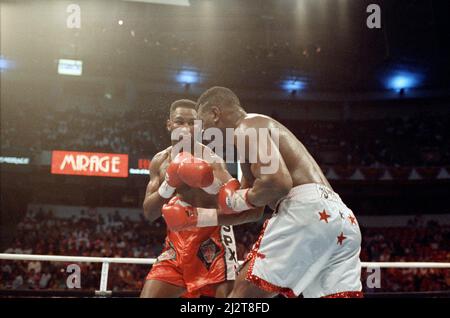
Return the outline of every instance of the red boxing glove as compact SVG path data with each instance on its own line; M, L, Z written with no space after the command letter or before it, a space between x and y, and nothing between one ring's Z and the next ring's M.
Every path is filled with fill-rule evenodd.
M194 188L204 188L208 187L213 184L214 180L213 168L209 163L204 160L197 158L192 158L192 160L183 160L180 164L178 170L178 176L181 181Z
M162 215L169 229L173 231L177 231L189 229L193 227L202 227L217 226L218 222L217 217L217 213L215 209L206 209L194 208L189 204L180 200L178 197L174 197L166 204L162 207Z
M168 228L173 231L178 231L183 230L197 226L197 212L195 208L188 204L176 198L176 200L172 200L168 203L163 205L162 210L162 215L166 223Z
M184 183L183 182L180 177L179 178L178 172L180 165L183 161L189 162L192 161L193 156L190 153L186 152L182 152L178 154L177 154L166 169L165 179L168 184L172 187L176 188L182 185Z
M190 153L185 152L181 152L173 159L167 168L165 175L165 179L160 186L158 190L159 195L163 198L167 199L173 196L177 187L182 186L183 182L178 175L178 170L181 162L185 160L191 160L192 156Z
M231 179L221 187L218 196L218 205L222 213L226 214L230 214L239 212L255 208L247 199L247 196L249 189L240 189L240 182L236 179Z

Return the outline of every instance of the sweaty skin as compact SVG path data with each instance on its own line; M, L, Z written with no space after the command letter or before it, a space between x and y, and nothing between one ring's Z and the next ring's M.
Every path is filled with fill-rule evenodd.
M305 147L287 128L277 121L267 116L256 114L248 114L240 121L236 131L243 130L250 127L255 128L265 128L278 129L279 133L279 152L281 156L282 165L280 165L281 169L286 169L292 181L292 187L304 184L312 183L323 184L332 190L331 186L317 163ZM255 169L250 163L245 163L241 165L243 171L250 169L253 173ZM273 208L276 201L268 203ZM251 193L249 193L249 198L251 202ZM259 176L257 172L255 177Z
M159 186L163 182L166 170L171 160L171 155L172 145L166 149L155 155L151 163L150 171L151 177L148 184L143 206L144 208L144 214L151 222L161 216L161 209L163 204L167 203L168 199L164 199L159 196L158 191ZM217 208L217 195L213 195L207 194L204 190L191 188L185 185L176 189L176 194L184 201L196 207L209 208ZM185 289L162 281L154 280L147 280L141 292L141 297L145 298L176 297L180 297L185 291ZM218 225L234 225L257 221L262 215L263 209L256 209L243 212L237 218L230 215L218 215ZM203 145L202 148L207 155L205 156L214 156L216 161L212 164L215 177L224 182L232 178L226 169L224 162ZM226 297L232 289L233 285L233 281L228 281L216 285L216 297L221 298Z
M166 149L155 155L151 163L150 172L151 176L150 181L147 187L146 195L144 201L144 215L151 221L157 219L161 214L162 205L169 201L160 197L157 191L164 178L166 170L171 161L171 155L172 145ZM182 187L177 188L176 193L182 200L196 207L207 208L218 208L217 203L217 195L211 195L205 192L204 190L183 185ZM203 159L211 163L215 177L224 183L232 178L226 169L225 162L215 154L211 150L205 146L200 144L203 154ZM219 225L235 225L255 221L259 219L262 215L263 209L256 209L243 212L239 218L219 214L218 219Z
M186 185L184 185L176 189L176 194L184 201L196 207L209 208L217 208L216 195L211 195L198 188L191 188ZM172 145L156 155L154 160L152 160L152 167L158 168L157 179L159 185L164 180L165 172L171 161L170 156ZM223 183L231 179L231 177L224 166L224 162L212 164L215 177L219 179ZM206 147L202 146L203 150Z
M234 145L237 146L237 135L244 132L249 128L256 129L257 135L260 139L259 128L274 129L278 129L279 133L278 149L270 138L268 141L269 147L275 159L279 160L279 168L274 174L265 174L261 173L261 168L265 165L258 158L258 162L254 163L250 163L248 149L250 149L248 140L246 138L246 144L245 163L241 163L241 168L245 179L249 180L249 183L253 185L248 194L248 198L251 203L256 206L261 206L268 205L273 208L278 200L288 193L291 188L300 185L310 183L315 183L322 184L332 189L330 185L319 166L302 143L282 124L270 117L258 114L248 114L240 108L231 114L223 113L223 123L219 124L213 121L215 115L200 111L198 116L203 122L204 130L210 127L227 128L235 128L235 132Z
M164 199L159 195L158 190L165 177L166 170L171 161L171 157L175 157L175 155L171 156L172 146L156 154L152 160L150 168L150 180L147 186L146 192L143 204L143 210L145 217L152 222L161 216L161 207L170 200ZM163 281L151 279L146 281L141 292L141 297L146 298L175 297L179 297L185 292L185 288L173 285ZM213 195L207 194L204 190L191 188L185 185L176 189L176 194L184 201L196 207L209 208L217 208L217 195ZM194 109L179 107L170 113L170 118L167 122L167 129L170 133L175 129L180 128L192 135L193 131L194 121L197 115ZM200 144L205 160L212 163L213 171L215 177L224 183L232 178L227 170L224 162L208 148ZM262 210L252 210L244 212L237 218L231 218L218 216L218 225L232 225L254 221L260 218L262 214ZM233 281L227 281L216 285L216 297L226 297L232 289Z
M301 142L282 124L270 117L258 114L248 114L238 105L230 105L223 107L212 105L205 107L199 104L198 118L202 121L204 129L215 127L223 131L227 128L235 128L234 146L239 150L237 136L249 128L255 128L258 140L262 137L258 128L275 129L279 131L278 148L271 136L267 138L267 149L273 159L279 161L278 169L274 173L266 174L262 173L263 164L260 159L261 149L257 147L258 156L256 162L249 162L250 154L250 143L247 137L245 141L245 153L238 156L243 156L246 162L241 164L243 176L242 188L249 188L247 199L250 203L256 206L262 206L269 205L273 210L278 201L288 194L292 187L310 183L323 184L331 189L330 185L319 166ZM240 269L232 291L227 297L234 298L255 298L274 297L276 293L264 291L246 279L251 261L247 263Z

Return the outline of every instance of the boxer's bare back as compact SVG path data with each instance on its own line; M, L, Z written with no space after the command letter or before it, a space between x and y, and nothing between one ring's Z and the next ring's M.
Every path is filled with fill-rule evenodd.
M274 130L275 128L279 133L279 143L278 148L282 158L291 177L293 187L304 184L313 183L322 184L331 189L332 188L318 164L298 138L288 129L283 125L274 119L265 115L255 114L246 114L238 124L236 131L243 130L250 128L261 128ZM251 164L247 162L240 165L244 176L251 180L255 177L251 168Z

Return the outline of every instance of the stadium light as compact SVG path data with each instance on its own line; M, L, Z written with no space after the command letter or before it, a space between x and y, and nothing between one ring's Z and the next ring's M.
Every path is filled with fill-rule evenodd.
M305 86L305 83L299 80L287 80L282 83L282 88L287 91L289 92L298 91L302 90Z
M11 60L7 59L0 55L0 72L3 72L7 70L13 69L15 67L15 63Z
M189 70L181 70L176 76L177 83L178 82L182 84L193 84L198 82L199 80L199 76L198 72Z
M386 82L386 85L388 89L392 89L397 91L399 92L402 90L410 89L419 86L419 85L421 81L421 76L418 74L413 73L405 71L401 71L393 74L394 75L389 76Z

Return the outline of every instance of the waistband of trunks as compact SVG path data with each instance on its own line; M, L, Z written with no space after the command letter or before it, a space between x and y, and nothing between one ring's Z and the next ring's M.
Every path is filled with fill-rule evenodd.
M311 183L296 186L291 189L287 195L278 200L275 206L273 207L276 214L278 211L278 209L283 200L288 200L294 198L298 200L324 199L342 203L342 201L339 195L329 188L321 184Z
M311 184L305 184L293 187L287 195L278 202L281 202L282 200L294 198L298 200L321 199L334 200L332 201L342 202L340 196L332 190L325 186L321 184L309 183Z

